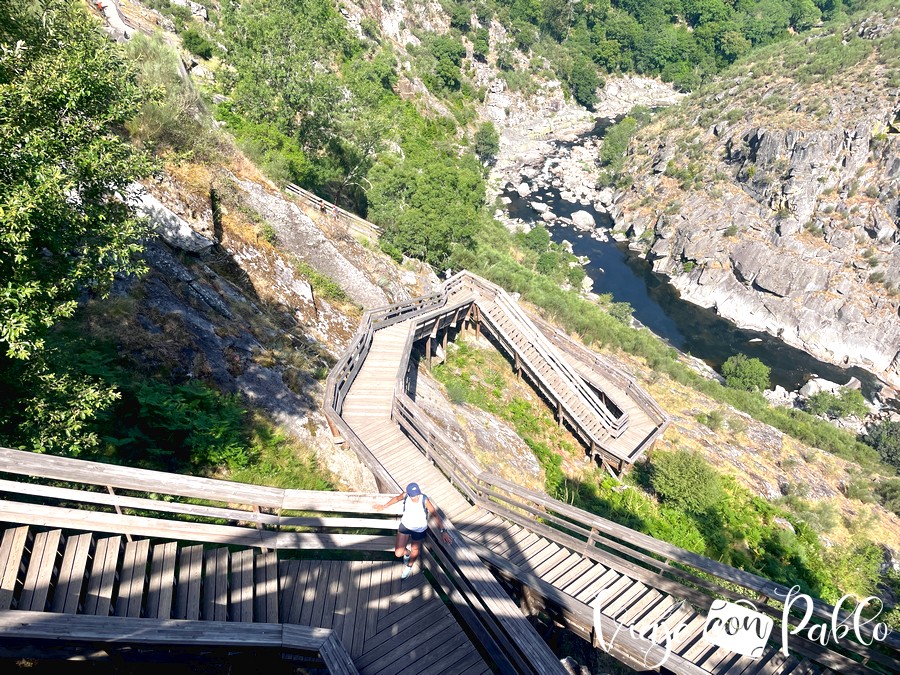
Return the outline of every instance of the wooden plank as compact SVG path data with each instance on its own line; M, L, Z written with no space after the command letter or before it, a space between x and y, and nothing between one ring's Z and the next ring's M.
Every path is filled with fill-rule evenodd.
M28 527L14 527L5 530L0 546L0 611L10 609L12 605L17 585L23 581L25 573L24 558L25 549L29 538L29 532Z
M351 561L343 561L339 579L340 594L335 598L335 604L332 622L332 629L335 635L336 639L341 640L345 618L348 611L348 599L351 589L352 580Z
M153 546L150 576L147 595L146 614L149 618L167 619L171 618L173 601L175 590L175 572L178 553L176 541Z
M200 620L200 602L202 578L202 570L203 548L202 544L182 548L180 552L178 570L178 584L176 588L175 619Z
M287 617L289 617L294 594L293 593L300 561L294 560L289 561L283 560L278 562L279 588L279 615L283 622L287 623Z
M226 547L205 550L205 568L203 588L203 610L202 615L205 620L226 621L228 617L228 579L229 555Z
M121 574L119 584L118 596L115 607L115 616L139 618L141 614L143 598L147 575L147 563L149 555L149 540L143 539L126 543Z
M442 667L444 673L452 672L452 664L456 663L453 658L458 652L462 655L462 650L471 649L472 644L459 627L451 624L445 632L437 637L432 643L427 651L419 658L404 666L399 659L382 670L380 675L419 675L430 665L438 665Z
M370 619L369 612L369 601L372 589L372 574L375 563L371 561L363 561L360 573L358 577L359 591L357 598L357 605L355 610L356 622L352 643L347 641L350 655L363 653L365 633L365 622Z
M348 565L347 561L335 560L331 562L331 572L329 578L329 585L323 610L323 616L321 626L324 628L333 628L335 617L335 609L339 596L343 591L341 584L341 579L344 567Z
M279 623L277 555L274 551L257 555L255 574L256 591L254 611L255 622Z
M282 621L293 623L300 623L300 619L303 607L305 595L307 591L307 587L310 582L311 568L318 563L311 560L302 560L298 566L292 594L293 597L291 613L288 617L282 616Z
M309 625L319 627L324 627L323 621L325 604L329 596L330 586L330 576L333 573L339 575L340 571L336 567L332 573L333 565L331 561L323 561L319 578L318 578L313 601Z
M27 571L18 608L23 610L40 611L45 610L57 564L58 552L62 537L60 529L43 532L39 532L35 536Z
M51 602L50 611L73 614L77 613L80 604L81 594L87 574L87 566L92 540L92 535L88 533L71 536L67 540L56 587Z
M388 641L357 658L351 650L351 655L359 668L365 672L380 673L392 664L405 666L415 663L418 659L422 658L435 646L431 641L443 632L448 630L456 623L452 616L447 613L428 623L420 623L397 635L396 639Z
M348 583L348 592L345 597L344 607L342 613L340 642L346 647L352 646L356 621L356 613L357 601L360 590L360 582L359 578L362 572L362 561L350 561L350 577ZM352 649L347 649L354 661L358 655L353 653ZM337 621L335 625L337 628Z
M321 560L310 560L310 567L306 581L304 585L300 611L298 622L303 625L312 625L311 621L316 597L319 593L318 585L320 576L322 575L325 562Z
M109 616L112 605L112 598L122 540L119 536L98 539L95 549L84 605L84 613L104 617Z
M254 551L249 549L235 552L232 556L231 601L231 617L233 621L249 623L253 623L254 559Z

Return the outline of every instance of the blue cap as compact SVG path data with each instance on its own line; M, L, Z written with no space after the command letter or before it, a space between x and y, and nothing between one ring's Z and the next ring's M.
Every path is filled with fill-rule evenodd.
M417 496L421 494L420 488L418 484L413 482L413 483L408 484L405 491L408 496L413 497Z

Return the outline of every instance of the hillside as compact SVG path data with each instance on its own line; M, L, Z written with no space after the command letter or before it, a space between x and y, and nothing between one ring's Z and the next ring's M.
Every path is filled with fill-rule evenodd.
M636 134L630 146L612 209L618 230L691 302L713 309L738 325L770 333L828 362L865 367L896 387L900 382L900 293L900 72L897 67L900 44L900 20L886 8L846 24L831 25L765 49L740 62L675 107L661 113Z

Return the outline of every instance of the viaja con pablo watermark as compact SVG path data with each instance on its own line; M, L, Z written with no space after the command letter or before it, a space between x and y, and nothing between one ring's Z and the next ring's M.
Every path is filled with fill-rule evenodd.
M783 604L781 619L781 650L785 656L790 655L789 647L790 637L798 634L823 646L833 642L838 643L852 633L856 641L864 645L885 640L892 631L885 623L877 621L884 609L882 601L874 595L859 601L851 612L842 615L844 605L853 598L850 594L843 596L832 610L830 623L810 622L816 610L812 597L801 592L798 585L785 592L774 589L769 595ZM688 620L682 619L670 627L667 622L680 611L685 603L681 601L676 603L653 621L639 628L635 623L625 625L603 615L598 602L594 609L595 645L609 653L618 640L622 648L629 653L642 654L643 664L647 669L658 669L669 659L678 637L688 626ZM714 599L709 608L701 638L710 644L753 659L762 657L774 626L773 616L760 612L749 599L741 599L734 602ZM803 616L799 620L791 614L792 610L803 611Z

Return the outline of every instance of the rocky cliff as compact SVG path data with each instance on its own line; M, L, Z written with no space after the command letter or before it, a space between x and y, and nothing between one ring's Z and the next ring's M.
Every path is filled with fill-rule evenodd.
M632 140L625 172L610 211L632 244L693 303L712 308L741 326L768 332L829 362L866 367L894 386L900 386L900 124L900 73L897 58L900 30L898 18L878 15L839 29L829 29L765 50L671 109L662 112Z

